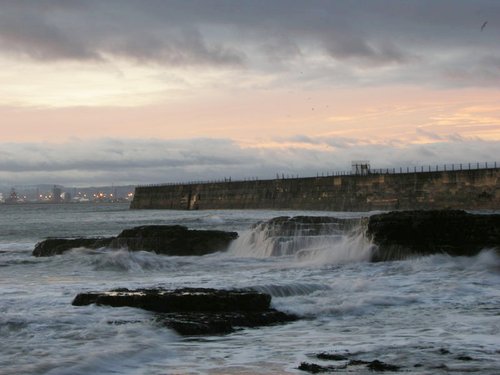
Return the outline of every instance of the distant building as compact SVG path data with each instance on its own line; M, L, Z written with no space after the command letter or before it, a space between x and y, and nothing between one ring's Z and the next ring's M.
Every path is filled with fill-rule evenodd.
M52 192L52 202L57 203L61 202L62 200L61 196L62 192L61 188L60 188L55 185L54 186Z
M5 199L4 203L7 204L16 204L20 202L20 201L15 189L13 188L12 187L11 192L9 197Z
M70 202L72 197L71 198L71 194L68 192L63 192L61 195L61 200L64 202Z

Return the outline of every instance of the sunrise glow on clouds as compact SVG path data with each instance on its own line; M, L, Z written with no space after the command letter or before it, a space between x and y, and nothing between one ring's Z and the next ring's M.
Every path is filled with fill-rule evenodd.
M145 183L214 178L230 175L239 178L254 176L269 178L280 172L305 175L324 170L347 170L350 160L367 159L379 167L477 161L500 160L500 82L500 3L493 1L404 2L384 0L370 2L276 1L78 1L43 0L36 2L4 1L0 1L0 184L31 183L94 184L99 183ZM489 22L484 31L479 30L487 16Z

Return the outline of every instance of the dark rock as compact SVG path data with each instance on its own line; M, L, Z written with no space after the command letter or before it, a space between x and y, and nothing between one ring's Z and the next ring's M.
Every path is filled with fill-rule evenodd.
M237 238L237 233L214 230L191 230L183 226L175 225L153 225L151 226L142 226L122 231L118 236L106 238L77 238L73 239L55 238L50 238L36 244L33 255L39 257L61 254L71 249L82 247L92 249L107 247L116 249L121 248L127 248L131 251L149 251L165 255L190 256L203 255L227 249L231 241Z
M119 289L113 290L106 292L90 292L78 294L72 303L73 305L78 306L93 304L117 307L125 306L134 307L138 307L149 311L170 313L173 312L204 312L208 311L213 312L244 311L263 311L269 308L271 299L271 295L248 290L220 290L205 288L183 288L174 290L158 289L141 289L137 290Z
M467 361L471 361L475 360L471 357L467 355L462 355L457 357L458 360Z
M159 313L156 320L183 335L220 334L232 332L237 327L254 327L281 323L296 320L297 317L270 308L271 295L248 290L220 290L201 288L184 288L175 290L155 289L145 289L135 290L119 289L106 292L90 292L78 294L72 303L75 307L92 304L120 307L136 307Z
M339 361L348 360L348 357L344 355L340 354L338 354L332 353L334 354L328 353L320 353L316 355L317 358L323 360L328 360Z
M375 361L370 362L367 366L370 370L379 372L386 371L397 371L401 368L400 367L382 362L378 360L373 360Z
M377 372L392 371L398 371L401 367L394 365L385 363L381 361L377 360L372 361L368 361L356 359L349 359L346 355L337 354L321 353L316 355L316 358L323 360L344 361L349 360L347 364L344 364L340 366L323 366L312 363L302 362L298 369L306 371L313 373L326 372L332 372L337 370L346 369L352 366L366 366L369 370Z
M182 335L196 335L219 334L225 334L233 332L238 327L247 327L252 328L262 326L272 325L292 321L297 319L296 317L273 309L255 312L249 311L242 312L238 311L217 313L207 312L197 312L193 313L189 312L181 313L167 313L159 315L157 319L160 323L174 330Z
M366 365L370 363L371 362L360 360L354 359L349 361L348 366L353 366Z
M36 244L34 249L32 255L39 257L46 256L51 256L61 254L69 250L77 248L82 248L95 249L108 246L111 244L112 238L76 238L72 239L60 238L50 238Z
M303 362L299 365L298 369L304 371L315 374L318 373L335 371L337 368L333 366L323 366L313 363Z
M401 259L414 255L426 255L438 253L444 253L455 256L471 256L475 255L485 248L500 248L500 215L472 214L457 210L432 210L428 211L398 211L370 216L368 223L367 234L373 241L377 248L373 256L374 261Z
M125 247L132 251L144 250L166 255L203 255L227 249L231 241L238 237L237 232L229 232L214 230L191 230L183 226L177 225L156 225L152 226L142 226L124 230L112 241L111 247L116 248Z

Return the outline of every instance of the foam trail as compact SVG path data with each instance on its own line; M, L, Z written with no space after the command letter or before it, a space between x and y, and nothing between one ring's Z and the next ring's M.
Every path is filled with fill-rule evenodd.
M305 295L311 294L317 291L322 291L332 289L327 285L318 284L302 283L294 283L285 285L274 284L251 286L250 289L269 294L274 297L287 297Z
M144 272L158 270L168 270L175 267L175 263L170 258L150 252L142 251L130 251L123 249L118 250L105 248L94 250L81 248L72 250L67 253L67 257L61 257L60 262L74 262L74 257L77 257L78 261L90 266L97 271L110 271L133 272Z
M320 243L315 247L306 248L300 251L296 254L296 258L304 264L318 265L331 264L342 264L356 262L367 262L371 260L374 249L374 245L370 243L362 232L357 233L351 233L343 236L336 241L332 241Z

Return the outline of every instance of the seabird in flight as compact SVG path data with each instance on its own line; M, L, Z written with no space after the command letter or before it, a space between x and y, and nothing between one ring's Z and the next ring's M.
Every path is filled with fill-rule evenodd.
M485 21L482 25L481 28L481 33L483 31L486 26L488 22L489 21Z

